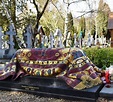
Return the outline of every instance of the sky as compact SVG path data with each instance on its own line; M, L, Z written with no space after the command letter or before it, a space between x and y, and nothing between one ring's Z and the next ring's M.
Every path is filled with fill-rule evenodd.
M84 2L75 3L70 5L69 8L69 9L72 13L74 17L78 17L82 15L84 13L79 13L82 11L87 11L85 12L89 11L88 6L88 4L87 3L83 1ZM98 8L98 5L100 0L89 0L92 5L91 4L91 8L96 9ZM102 0L108 4L112 12L113 12L113 0ZM29 2L28 4L29 8L31 8L34 12L35 10L35 8L33 6L35 5L31 5ZM66 4L63 4L63 5L66 11ZM59 2L63 3L63 0L59 0ZM64 0L66 1L68 0ZM92 4L92 2L93 2L93 3Z
M83 14L84 13L80 13L80 11L89 11L89 9L87 8L89 8L86 2L82 1L84 2L80 2L75 4L71 4L69 9L70 9L73 15L73 16L77 17ZM91 4L91 8L96 9L98 8L99 2L101 0L89 0L92 5ZM104 2L108 4L112 12L113 12L113 0L103 0ZM92 4L92 2L93 2L93 3Z
M112 12L113 12L113 0L105 0L105 1L109 6Z

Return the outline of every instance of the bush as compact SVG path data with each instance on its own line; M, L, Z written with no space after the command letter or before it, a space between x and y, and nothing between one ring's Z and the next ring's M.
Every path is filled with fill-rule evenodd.
M90 59L94 64L100 68L104 68L103 69L110 66L110 64L113 64L113 48L85 48L87 49L83 49L85 53Z

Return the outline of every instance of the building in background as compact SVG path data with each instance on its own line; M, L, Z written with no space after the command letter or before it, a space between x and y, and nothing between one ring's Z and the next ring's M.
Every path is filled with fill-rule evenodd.
M112 11L109 15L108 22L108 29L110 33L111 39L111 47L113 47L113 13Z

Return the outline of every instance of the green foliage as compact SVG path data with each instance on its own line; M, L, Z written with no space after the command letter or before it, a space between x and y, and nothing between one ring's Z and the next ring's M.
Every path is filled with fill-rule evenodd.
M74 34L74 30L73 21L73 17L71 11L68 15L68 31L72 33L70 34Z
M82 35L84 38L85 34L86 25L85 21L85 17L81 17L79 24L80 29L79 33L80 32L82 31L83 35Z
M108 17L110 10L109 6L107 5L109 4L104 3L103 0L100 0L98 9L97 18L96 17L97 23L98 35L101 36L102 35L106 35L107 31Z
M64 18L61 18L61 15L63 15L61 9L58 13L58 10L54 7L55 6L51 4L50 6L50 3L47 7L47 8L42 17L40 20L40 24L43 25L43 29L44 28L47 35L51 34L50 33L50 32L54 32L57 28L60 28L61 32L65 31L64 30Z
M109 67L111 63L112 65L113 63L113 48L86 48L88 49L84 49L84 51L86 54L94 64L100 68Z

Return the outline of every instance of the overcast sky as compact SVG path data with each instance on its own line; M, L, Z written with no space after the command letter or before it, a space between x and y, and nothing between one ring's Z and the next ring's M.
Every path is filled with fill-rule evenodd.
M109 6L112 12L113 12L113 0L105 0L105 1Z
M89 8L87 3L83 1L84 2L80 2L75 4L70 5L70 8L69 8L71 11L73 15L73 16L77 17L83 14L79 12L82 11L87 11L85 12L89 11ZM89 0L91 4L91 8L96 9L98 8L99 2L101 0ZM109 6L112 12L113 12L113 0L104 0L104 2L106 2ZM93 3L92 4L92 2L93 2Z
M83 14L84 13L79 13L82 11L87 11L85 12L89 11L88 7L89 8L87 3L83 1L84 2L75 3L70 5L69 8L69 9L72 13L74 17L77 17ZM99 2L101 0L89 0L91 4L91 8L96 9L98 8ZM109 6L112 12L113 12L113 0L104 0L104 2L106 2ZM28 7L32 9L34 12L35 10L34 5L33 5L29 3L28 4L29 6ZM66 4L63 4L63 5L66 10ZM63 0L59 0L59 2L63 3ZM64 0L66 1L68 0ZM92 2L93 2L93 3L92 4Z

